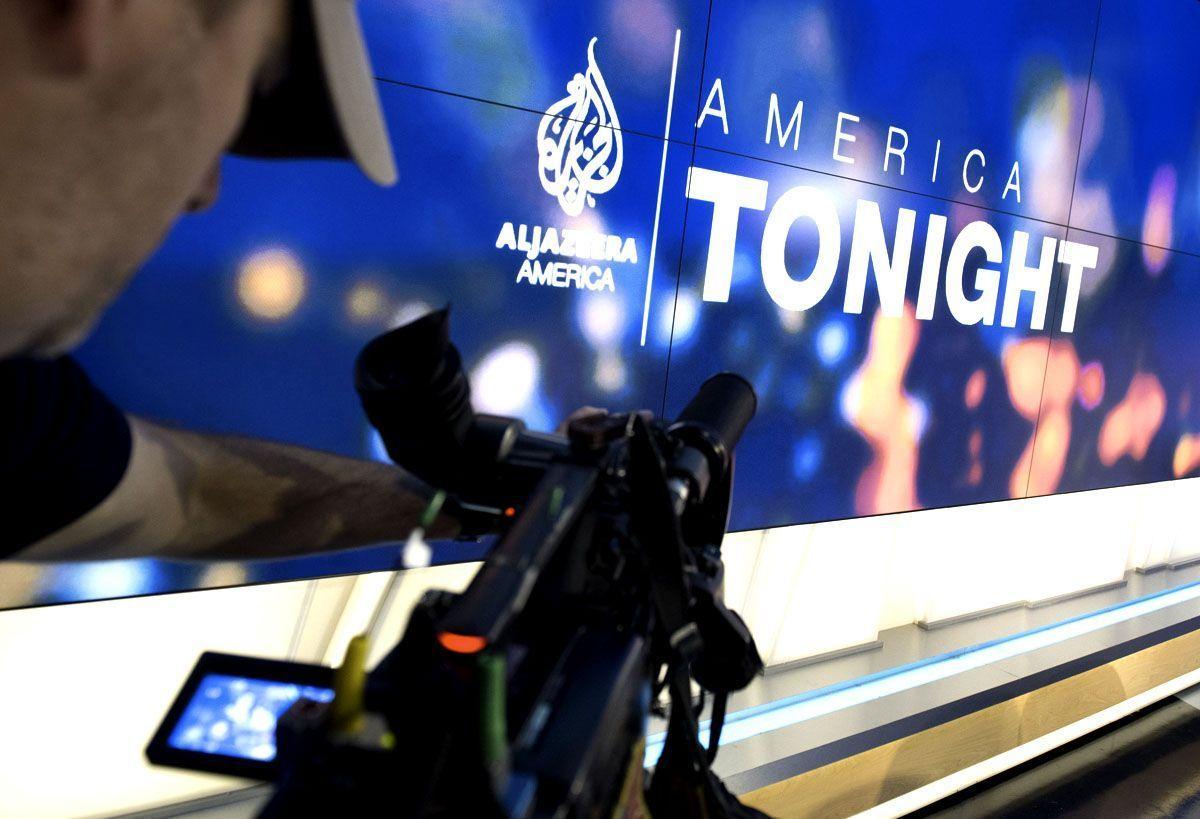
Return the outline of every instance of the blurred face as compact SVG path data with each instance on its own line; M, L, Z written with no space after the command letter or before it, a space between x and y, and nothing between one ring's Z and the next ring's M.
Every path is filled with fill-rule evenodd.
M77 344L182 212L212 203L218 189L218 158L239 129L254 85L267 80L284 44L286 0L3 0L0 4L0 300L0 357L17 353L51 354Z

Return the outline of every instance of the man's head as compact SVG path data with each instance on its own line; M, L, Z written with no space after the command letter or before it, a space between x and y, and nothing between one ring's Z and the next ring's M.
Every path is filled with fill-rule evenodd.
M83 336L182 211L209 204L216 195L218 159L239 129L255 83L268 81L283 51L287 22L287 0L5 0L0 3L0 357L20 352L49 353L67 348Z

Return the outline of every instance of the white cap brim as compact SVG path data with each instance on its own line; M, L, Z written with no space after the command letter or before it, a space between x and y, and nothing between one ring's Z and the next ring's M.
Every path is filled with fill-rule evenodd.
M353 159L370 179L383 186L394 185L398 177L395 160L381 106L374 76L368 56L357 7L357 0L311 0L317 42L330 96L343 137Z

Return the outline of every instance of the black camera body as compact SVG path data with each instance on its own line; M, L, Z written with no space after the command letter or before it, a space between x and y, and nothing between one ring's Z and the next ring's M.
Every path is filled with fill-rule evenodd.
M711 771L728 694L745 686L763 667L753 640L741 619L723 605L720 547L728 517L735 446L756 408L750 384L732 373L712 377L674 423L655 422L645 413L591 416L572 421L565 437L529 432L519 420L474 414L458 351L449 342L448 311L442 309L374 340L359 356L355 382L365 409L395 463L449 495L451 508L470 534L496 534L497 544L463 593L429 592L413 612L401 641L369 675L352 661L336 673L332 702L298 701L278 722L274 771L277 789L263 816L350 815L516 817L671 816L756 816L732 797ZM665 690L671 701L667 738L649 787L644 787L645 729ZM713 697L709 749L702 747L692 680Z

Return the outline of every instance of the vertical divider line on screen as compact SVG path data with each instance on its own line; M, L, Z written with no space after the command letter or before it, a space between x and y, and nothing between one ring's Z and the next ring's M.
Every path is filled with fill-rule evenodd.
M674 339L674 325L684 257L684 249L689 208L689 188L684 189L682 226L679 234L680 240L679 255L676 267L675 284L675 293L672 305L670 329L664 373L662 401L660 407L660 415L665 417L666 411L671 363ZM703 98L711 24L713 1L709 0L706 17L705 31L695 109L692 116L698 118L701 108ZM695 161L698 137L698 119L693 119L691 127L691 148L687 183L690 187L690 169Z
M645 346L646 342L652 290L653 275L655 264L665 176L665 169L670 140L670 133L681 37L681 29L677 29L675 33L674 49L668 99L657 195L656 206L648 265L644 304L644 309L640 340L640 346Z
M309 615L319 580L310 578L306 583L304 596L287 652L287 659L291 661L296 660L307 624Z
M1069 239L1073 212L1074 199L1081 167L1082 144L1084 140L1091 86L1094 80L1094 70L1100 29L1102 21L1102 0L1097 0L1093 45L1080 120L1080 128L1075 160L1075 167L1069 201L1066 223L1063 227L1063 241ZM1049 366L1051 347L1056 334L1055 327L1059 317L1056 313L1051 319L1050 332L1047 338L1046 355L1041 390L1039 395L1038 412L1034 424L1033 436L1023 498L1029 498L1032 475L1037 455L1037 446ZM1062 263L1058 261L1054 267L1055 273L1053 287L1052 304L1058 304L1058 287L1061 279Z

